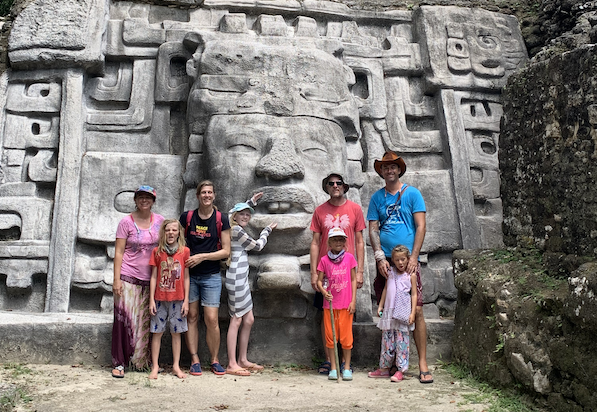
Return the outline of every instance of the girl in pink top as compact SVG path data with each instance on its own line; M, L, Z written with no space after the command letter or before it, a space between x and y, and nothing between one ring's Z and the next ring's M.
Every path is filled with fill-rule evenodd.
M409 362L409 351L410 331L414 330L414 322L417 299L416 274L409 275L406 270L410 254L407 246L397 245L391 252L392 265L389 272L387 281L382 293L378 309L378 313L381 319L377 326L382 332L381 352L379 365L379 369L367 375L372 378L389 378L389 370L394 360L398 370L391 378L394 383L403 380L403 373L408 370Z
M150 320L149 307L149 286L151 274L149 263L151 252L157 245L158 241L159 229L164 219L161 215L155 214L151 210L156 198L156 190L149 186L141 186L135 191L134 198L136 210L121 220L118 226L115 245L113 290L114 298L114 320L112 334L112 376L116 378L124 378L124 368L129 365L136 369L146 369L149 365L149 324Z
M328 231L328 240L329 250L327 254L322 257L317 267L318 276L317 285L324 298L329 302L327 309L324 303L324 325L327 348L334 348L334 344L330 308L333 312L336 334L342 347L343 357L345 361L342 376L342 380L352 380L352 373L350 369L351 353L353 342L352 322L356 307L356 274L357 262L353 255L345 251L347 235L340 227L334 227ZM338 374L335 358L331 358L331 369L327 379L334 380L338 379Z

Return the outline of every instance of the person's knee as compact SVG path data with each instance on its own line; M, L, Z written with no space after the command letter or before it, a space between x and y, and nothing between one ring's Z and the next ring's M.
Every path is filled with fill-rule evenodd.
M198 309L195 310L189 309L189 311L187 315L187 322L189 326L192 325L196 325L198 321L199 313Z
M251 327L254 323L254 317L252 313L249 313L243 317L243 325L246 326Z
M422 306L416 306L415 315L415 322L419 322L423 323L425 322L423 308Z
M204 319L206 327L209 330L214 330L218 329L219 326L218 311L206 311L204 307Z

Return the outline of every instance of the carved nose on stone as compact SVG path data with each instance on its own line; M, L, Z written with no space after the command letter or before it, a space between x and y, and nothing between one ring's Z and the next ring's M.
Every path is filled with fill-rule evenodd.
M287 137L277 137L272 140L272 147L268 154L261 158L255 169L256 175L260 177L268 177L277 180L282 180L292 178L304 179L304 166L297 153L292 140Z

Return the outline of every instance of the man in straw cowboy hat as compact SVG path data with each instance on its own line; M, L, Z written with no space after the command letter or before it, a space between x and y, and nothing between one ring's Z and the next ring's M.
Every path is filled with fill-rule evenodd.
M409 273L417 275L417 305L415 319L414 339L419 357L419 379L421 383L432 383L433 379L428 369L426 358L426 341L427 337L426 326L423 314L422 288L420 274L421 267L418 259L425 236L426 230L426 209L424 200L419 190L411 186L401 183L400 179L406 171L406 165L403 159L391 151L387 151L380 160L375 160L374 165L375 170L385 181L385 186L373 194L370 201L367 217L369 224L369 234L376 261L377 275L373 286L379 303L390 267L391 251L397 245L407 246L411 254L406 268Z
M310 228L313 233L312 241L310 247L311 279L311 284L316 293L314 305L321 312L324 298L317 288L317 281L318 277L317 266L322 257L328 253L328 234L331 228L341 228L347 236L346 251L355 256L358 264L356 276L357 288L361 288L363 284L364 262L364 246L363 231L366 227L361 206L347 199L345 195L349 188L340 173L333 172L323 179L322 188L330 197L327 201L317 207L313 215ZM331 364L330 362L334 352L325 346L325 330L322 323L321 331L326 359L318 368L320 373L327 374L330 370Z

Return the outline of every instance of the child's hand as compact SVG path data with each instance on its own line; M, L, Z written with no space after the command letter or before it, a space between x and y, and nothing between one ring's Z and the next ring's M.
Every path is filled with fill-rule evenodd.
M263 192L259 192L255 194L251 197L252 202L255 204L257 204L257 201L262 197L264 193Z
M332 302L333 298L332 294L330 292L326 291L325 290L324 297L328 302Z
M269 225L268 226L272 231L277 227L278 223L277 222L273 222Z
M381 306L379 306L377 312L378 316L381 318L383 314L383 307Z
M348 310L350 314L354 314L356 311L356 302L352 301L349 306L348 309Z
M185 300L182 305L181 310L182 317L186 317L188 313L189 309L189 305L188 301Z
M409 325L413 324L415 320L415 314L413 313L411 313L409 317Z
M153 316L155 316L157 312L155 301L156 300L150 300L150 304L149 306L150 310L150 314Z

